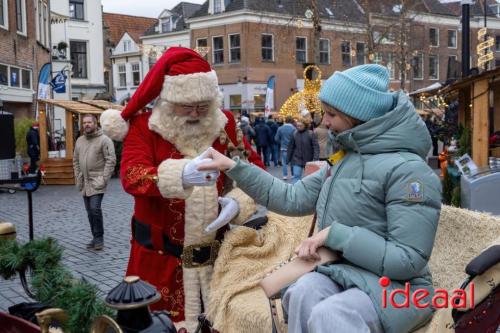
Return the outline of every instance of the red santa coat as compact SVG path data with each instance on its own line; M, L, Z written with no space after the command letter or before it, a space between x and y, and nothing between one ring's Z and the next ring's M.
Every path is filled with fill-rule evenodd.
M148 124L151 113L145 113L135 116L130 122L130 129L124 141L123 146L121 165L121 178L123 186L126 192L134 196L134 217L141 222L150 226L152 235L153 250L143 247L135 239L131 239L131 251L126 275L137 275L142 279L156 286L162 297L160 301L152 305L152 309L171 311L173 321L184 321L184 304L183 281L181 260L165 251L163 246L162 233L168 236L171 242L183 246L184 236L185 200L181 198L164 198L160 192L155 179L158 173L158 168L161 163L170 159L183 159L184 157L174 145L164 139L157 133L150 130ZM236 134L236 124L231 112L223 111L228 120L225 126L225 130L233 144L237 145ZM248 161L264 169L261 159L246 141L244 141L246 149L251 152ZM227 148L227 142L223 145L218 138L211 146L223 154ZM217 182L217 189L220 195L223 190L224 175L222 173Z

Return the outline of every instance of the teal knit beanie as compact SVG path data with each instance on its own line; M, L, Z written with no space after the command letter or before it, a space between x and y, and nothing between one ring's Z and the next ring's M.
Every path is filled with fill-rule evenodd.
M354 67L341 72L337 71L323 83L319 95L319 99L323 102L356 119L363 121L367 121L381 116L392 109L394 101L393 93L388 91L388 87L390 82L388 70L384 66L373 64L367 64Z

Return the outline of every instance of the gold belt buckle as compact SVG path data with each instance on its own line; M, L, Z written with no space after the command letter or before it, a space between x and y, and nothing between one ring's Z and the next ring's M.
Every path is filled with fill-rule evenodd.
M215 241L204 243L199 244L195 244L188 246L184 247L181 257L183 267L188 268L193 268L206 266L213 265L217 257L220 246L220 242L216 240ZM194 249L202 248L208 246L210 247L210 258L206 262L202 263L197 263L193 261L193 253Z

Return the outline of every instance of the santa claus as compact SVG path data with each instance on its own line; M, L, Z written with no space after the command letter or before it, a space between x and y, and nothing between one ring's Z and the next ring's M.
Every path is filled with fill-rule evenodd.
M197 324L197 317L202 311L202 303L208 305L209 284L219 245L213 225L221 225L229 222L240 224L254 212L252 200L236 189L220 199L224 186L224 176L216 172L199 172L196 167L205 160L198 156L211 147L224 154L242 147L251 162L263 168L261 160L241 135L237 135L235 120L230 112L220 110L221 96L216 75L206 60L193 50L179 47L173 47L168 49L149 72L123 111L107 110L101 116L101 124L106 134L115 140L124 140L121 163L121 178L124 190L134 196L135 203L132 224L131 252L126 275L135 275L156 286L163 299L151 308L167 310L175 322L184 321L189 332L193 332ZM139 112L149 103L158 97L151 112Z

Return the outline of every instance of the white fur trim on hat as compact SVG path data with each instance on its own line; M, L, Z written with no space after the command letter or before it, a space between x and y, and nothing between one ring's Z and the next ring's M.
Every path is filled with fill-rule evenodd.
M184 103L196 103L215 99L219 94L218 80L215 71L209 72L201 72L192 74L188 74L171 76L165 76L163 87L160 95L162 99L166 100L170 102L179 104Z
M184 189L182 182L182 176L183 170L185 166L190 160L186 159L167 159L162 162L158 167L157 172L158 178L158 182L157 186L161 194L164 198L170 198L185 199L189 197L193 191L193 187L186 189Z
M119 110L112 109L108 109L102 113L100 117L100 121L104 134L113 140L118 141L122 141L128 133L129 126L128 122L123 119Z

